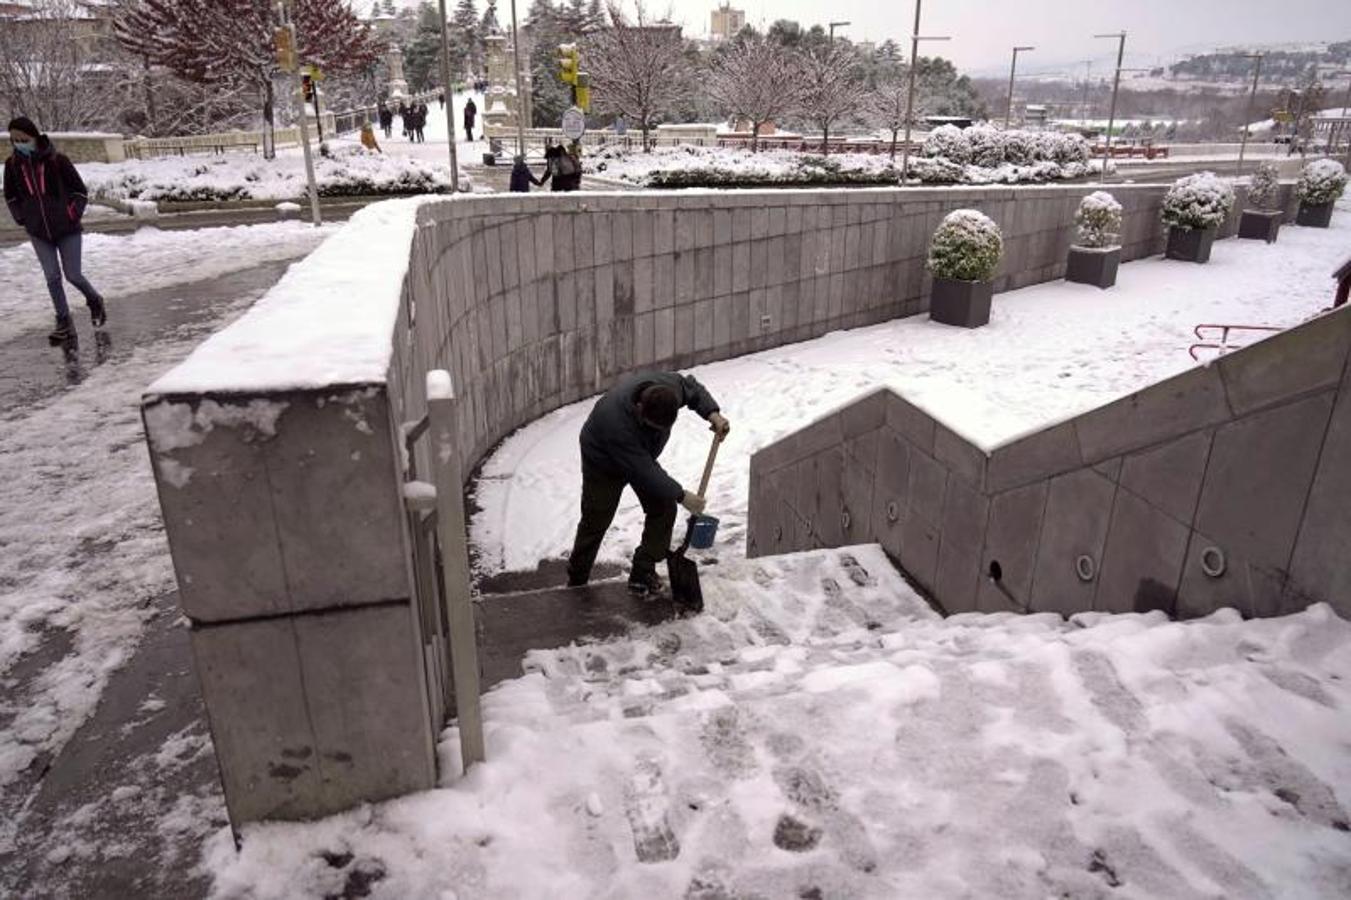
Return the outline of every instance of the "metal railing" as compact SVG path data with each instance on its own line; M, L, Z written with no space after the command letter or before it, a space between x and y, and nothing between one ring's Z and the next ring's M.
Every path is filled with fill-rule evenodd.
M168 156L210 155L232 152L246 152L261 153L264 145L264 131L259 130L239 130L190 136L155 138L135 138L123 142L127 158L143 159ZM376 122L377 106L371 105L338 113L322 112L325 134L334 136L356 132L367 122ZM276 127L273 132L275 148L284 148L300 146L299 126ZM424 102L434 100L441 91L432 90L410 95L409 99Z

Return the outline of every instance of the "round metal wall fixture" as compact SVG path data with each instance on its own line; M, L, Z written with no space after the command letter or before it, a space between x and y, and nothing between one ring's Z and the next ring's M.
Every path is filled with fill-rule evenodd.
M841 523L843 531L847 531L850 529L851 521L851 516L849 511L846 509L842 511L841 518Z
M1075 562L1075 567L1076 573L1079 579L1084 582L1089 582L1093 581L1096 575L1096 561L1090 556L1085 554L1078 557Z
M886 513L888 521L895 522L899 519L899 508L896 501L889 501L886 507Z
M1201 553L1200 561L1202 570L1205 575L1212 578L1218 578L1225 573L1227 566L1225 554L1220 548L1213 546L1207 546Z

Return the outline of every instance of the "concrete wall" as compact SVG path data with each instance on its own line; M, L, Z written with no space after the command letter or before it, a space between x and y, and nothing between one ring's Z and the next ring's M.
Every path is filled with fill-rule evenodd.
M878 541L947 612L1012 610L1125 612L1158 609L1187 618L1231 606L1250 616L1280 615L1322 600L1351 617L1351 569L1345 561L1351 542L1351 308L1344 308L1053 427L985 453L892 391L877 391L752 456L748 553L756 555Z
M642 367L679 368L923 311L928 303L924 258L931 233L947 210L981 207L1004 228L1008 248L997 286L1003 290L1060 276L1064 268L1072 215L1085 187L1040 188L646 193L457 197L416 206L417 223L401 287L385 382L240 392L230 371L221 371L221 390L145 397L144 413L161 503L233 821L314 816L434 783L435 712L424 656L435 654L435 640L417 616L435 600L417 596L408 562L411 543L400 497L403 426L425 415L424 376L433 367L451 370L457 394L457 446L466 474L505 434L558 406L596 394L624 373ZM1164 239L1157 215L1163 187L1114 188L1127 210L1123 239L1126 259L1158 252ZM371 234L366 272L397 271L382 234ZM278 334L267 371L286 372L289 334ZM343 300L320 280L314 301L325 313ZM423 473L430 470L421 447L414 458Z
M439 367L450 369L463 402L459 431L466 472L505 435L551 410L602 391L622 373L643 368L682 368L927 311L929 277L923 269L930 237L945 213L963 207L982 209L1003 228L1006 250L995 285L1002 291L1063 277L1077 203L1090 189L1077 187L683 192L601 195L459 198L422 207L407 298L398 327L390 378L391 404L403 420L422 415L422 372ZM1127 260L1162 252L1165 234L1158 220L1164 186L1113 186L1123 206L1123 258ZM1221 235L1235 233L1240 203Z

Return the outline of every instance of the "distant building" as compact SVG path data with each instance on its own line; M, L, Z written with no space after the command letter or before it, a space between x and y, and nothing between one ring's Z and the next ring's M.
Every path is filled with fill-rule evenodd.
M746 18L744 10L731 8L727 2L711 12L711 24L710 33L713 41L724 41L735 37L746 26Z
M859 52L866 56L873 56L876 52L878 44L875 41L867 40L856 42L855 46Z

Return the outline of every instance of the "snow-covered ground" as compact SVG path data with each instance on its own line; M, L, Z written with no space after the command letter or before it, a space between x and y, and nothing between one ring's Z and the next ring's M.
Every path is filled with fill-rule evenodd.
M1185 625L1150 615L966 615L940 620L895 574L875 546L728 563L705 569L707 613L617 641L531 654L532 673L502 685L485 698L487 761L459 778L458 731L448 728L439 747L446 775L440 788L311 823L246 826L238 856L227 828L213 836L205 857L218 898L334 897L358 883L380 898L909 897L1345 898L1350 876L1351 730L1351 626L1322 605L1284 619L1243 622L1230 610Z
M79 170L93 194L112 198L174 201L223 199L291 200L304 196L307 187L302 152L297 148L287 148L270 161L248 152L82 164ZM387 139L376 125L376 137L383 153L363 151L356 133L327 140L333 156L326 158L315 152L316 177L321 194L365 194L446 191L451 189L445 112L436 102L430 103L424 143L414 144L401 136L397 118L393 137ZM458 141L462 163L472 159L476 145ZM465 96L456 97L456 124L461 123ZM475 102L482 110L483 98L475 94ZM482 134L480 118L475 134Z
M86 233L83 239L82 269L91 282L110 302L110 315L115 318L117 298L126 294L209 279L265 263L303 256L336 230L336 225L316 228L304 223L292 221L256 225L166 232L148 227L126 235ZM6 288L0 292L0 342L31 328L49 327L53 314L43 274L31 245L24 243L0 249L0 281ZM67 283L66 292L73 309L83 310L83 298Z
M1291 326L1331 304L1331 271L1345 258L1351 238L1351 199L1342 199L1329 229L1284 227L1276 244L1233 239L1216 242L1210 263L1203 265L1153 258L1122 264L1115 288L1108 290L1058 281L996 295L990 325L974 330L947 327L920 316L824 337L690 370L717 397L734 428L720 451L710 488L710 513L721 517L720 536L732 553L743 553L750 455L824 413L880 385L890 385L981 446L991 447L1036 427L1091 409L1195 365L1188 353L1197 323ZM586 400L554 411L511 435L486 462L475 491L480 509L472 519L472 533L484 572L533 568L538 560L563 556L571 547L580 495L577 435L594 401ZM691 484L699 474L708 449L708 427L690 414L680 417L661 462L681 482ZM624 563L641 533L642 511L627 491L600 559Z

